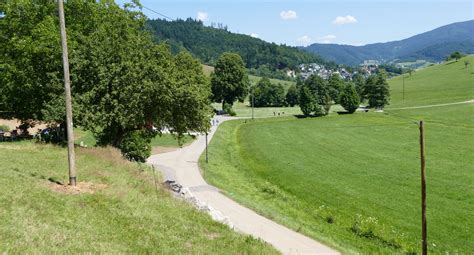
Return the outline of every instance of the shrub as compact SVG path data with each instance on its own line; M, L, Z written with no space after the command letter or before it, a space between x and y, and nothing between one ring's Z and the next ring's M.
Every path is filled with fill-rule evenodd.
M126 133L118 146L122 153L125 158L131 161L145 162L147 158L151 155L151 139L156 135L150 131L146 130L134 130Z
M236 112L232 109L232 105L227 103L225 103L223 108L224 112L225 112L231 116L236 116Z

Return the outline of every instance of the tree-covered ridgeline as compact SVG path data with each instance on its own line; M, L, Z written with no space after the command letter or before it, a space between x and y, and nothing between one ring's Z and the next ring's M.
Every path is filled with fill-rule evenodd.
M284 45L278 45L274 43L269 43L257 38L246 35L229 32L226 27L217 28L206 26L200 21L189 18L185 20L168 21L159 19L147 21L149 29L155 34L155 40L161 42L165 41L170 44L174 52L186 49L203 62L210 65L215 65L220 55L226 52L234 52L239 54L243 58L247 68L255 74L263 76L278 76L278 78L286 78L285 69L295 69L299 64L310 63L325 63L322 58L314 54L303 51L297 48Z
M94 133L100 145L112 145L121 149L129 159L144 161L150 153L149 139L158 133L152 131L154 125L157 129L166 128L180 136L188 132L206 132L209 127L209 120L211 115L210 98L211 93L209 79L203 74L201 64L188 53L183 52L174 57L168 45L156 44L146 27L146 17L141 13L139 1L133 1L122 9L112 1L94 1L70 0L65 3L66 23L69 51L74 119L74 124ZM0 2L0 12L5 14L0 20L0 112L8 112L10 116L23 120L31 119L53 123L62 123L65 119L65 108L59 27L57 15L56 2L47 0L29 1L17 1ZM129 154L124 150L137 152Z

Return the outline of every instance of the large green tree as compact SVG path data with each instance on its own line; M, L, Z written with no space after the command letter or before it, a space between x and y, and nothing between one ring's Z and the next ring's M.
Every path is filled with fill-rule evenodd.
M356 89L355 85L351 82L350 82L346 84L344 88L341 92L339 101L341 105L346 111L350 113L354 113L359 106L360 102L359 96L356 90Z
M295 86L297 85L291 85L288 89L288 90L285 97L286 103L288 106L292 107L298 104L298 88Z
M255 99L254 102L255 107L266 107L270 106L279 107L285 105L285 93L283 85L279 84L272 84L268 78L265 77L260 80L256 86L253 91Z
M365 91L367 99L368 99L369 107L374 108L382 108L389 103L390 92L388 83L386 79L386 75L383 71L375 75L369 76L366 82Z
M222 54L215 65L215 69L211 76L212 98L214 102L222 103L223 108L226 103L232 105L236 100L243 101L248 92L249 82L244 62L238 54L226 52Z
M340 94L344 87L344 82L341 78L339 74L340 73L333 73L329 78L328 80L329 94L331 98L335 103L339 103L339 100Z
M359 73L356 73L352 78L353 81L358 95L361 102L365 100L365 91L364 93L365 87L365 80L364 76Z
M329 93L329 88L326 81L317 75L312 75L307 79L305 80L303 85L301 85L300 92L299 104L301 109L306 116L312 113L316 116L328 115L331 104L331 99Z
M153 125L159 129L166 128L180 136L187 132L205 132L209 129L210 108L209 103L210 89L209 82L202 72L201 65L186 52L173 57L167 45L156 45L145 28L145 16L139 11L140 5L136 0L122 9L112 1L93 1L71 0L66 2L65 7L69 49L74 115L74 123L92 131L100 145L112 145L122 149L125 155L130 159L143 161L149 154L149 139L158 133L151 131ZM59 123L65 120L60 40L56 6L55 1L44 0L32 1L22 1L18 0L0 4L0 12L6 13L4 18L0 19L0 65L3 69L0 74L2 101L0 105L14 117L25 120L30 119Z

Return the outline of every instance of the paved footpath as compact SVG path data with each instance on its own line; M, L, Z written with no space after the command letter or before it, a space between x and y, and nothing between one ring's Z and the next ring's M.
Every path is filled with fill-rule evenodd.
M271 244L278 250L284 254L338 254L340 253L316 241L268 219L241 205L220 193L218 189L206 183L201 174L198 165L198 159L205 149L205 136L199 136L195 142L188 146L175 151L162 154L153 155L148 159L148 163L156 166L163 174L165 180L173 180L190 190L195 197L221 213L233 224L235 230L248 234L261 239ZM210 140L218 127L213 127L208 135L208 140ZM233 118L218 116L219 123Z

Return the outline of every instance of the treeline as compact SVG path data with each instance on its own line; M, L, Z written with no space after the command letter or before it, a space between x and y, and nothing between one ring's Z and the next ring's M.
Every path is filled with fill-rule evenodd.
M229 32L226 27L216 28L205 26L199 21L189 18L185 20L168 21L159 19L147 21L148 26L155 36L155 40L159 42L168 42L171 46L174 53L186 49L206 64L214 66L218 60L219 56L225 52L231 52L238 53L243 59L247 67L252 74L270 76L281 78L285 78L283 70L294 69L300 64L305 63L320 63L325 64L324 60L315 54L306 52L294 47L265 42L263 40L246 35Z
M386 73L382 71L377 74L369 76L366 80L361 74L355 75L353 81L346 81L340 78L339 74L333 74L327 81L316 75L312 75L305 80L298 79L297 84L290 86L286 94L282 84L272 84L268 78L262 78L255 86L251 88L251 101L254 107L271 107L292 106L299 105L302 111L305 116L323 116L328 114L332 104L340 104L347 112L351 113L355 112L361 103L367 103L370 108L382 108L389 103L389 87L386 78Z
M210 106L211 88L209 79L204 74L200 62L184 51L174 56L167 45L162 44L158 45L153 41L152 36L145 28L146 17L138 9L138 3L127 4L124 10L112 1L94 1L70 0L65 3L66 20L69 50L73 104L74 124L92 132L101 146L111 145L120 149L129 160L145 161L151 151L150 142L164 127L181 138L186 132L208 132L212 110ZM20 119L26 123L30 120L47 122L54 126L65 122L65 110L62 60L56 1L40 0L38 1L0 1L0 13L5 14L0 19L0 112L8 112L11 117Z

